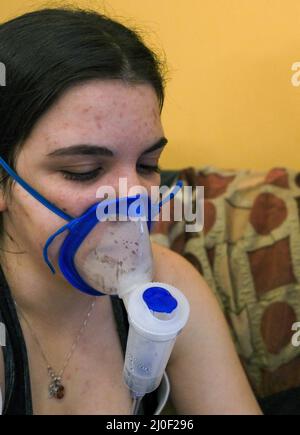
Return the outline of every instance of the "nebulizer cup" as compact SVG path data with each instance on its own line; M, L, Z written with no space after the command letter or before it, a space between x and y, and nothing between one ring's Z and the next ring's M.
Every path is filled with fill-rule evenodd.
M153 282L142 285L130 295L127 308L130 327L127 344L124 368L124 376L125 382L130 389L134 398L141 397L153 391L159 386L175 342L177 336L186 324L189 314L189 303L183 294L176 288L170 285L159 282Z

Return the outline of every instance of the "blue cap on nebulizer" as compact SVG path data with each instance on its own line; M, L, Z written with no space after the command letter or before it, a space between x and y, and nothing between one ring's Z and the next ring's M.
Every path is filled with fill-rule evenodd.
M176 309L178 304L177 300L173 297L169 291L162 287L157 286L153 286L144 291L143 295L143 299L151 311L170 314Z

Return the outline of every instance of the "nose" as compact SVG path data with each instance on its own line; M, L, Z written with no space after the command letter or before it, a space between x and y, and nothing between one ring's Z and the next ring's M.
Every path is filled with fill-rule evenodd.
M131 196L139 194L150 195L151 191L151 185L149 182L145 182L145 180L141 180L139 176L128 172L128 175L124 174L119 175L114 177L112 182L98 187L96 195L98 199L124 197Z
M151 191L151 187L153 183L153 179L151 180L138 174L136 170L131 170L126 173L122 172L118 177L115 184L116 195L120 197L133 195L140 194L149 194L150 196Z

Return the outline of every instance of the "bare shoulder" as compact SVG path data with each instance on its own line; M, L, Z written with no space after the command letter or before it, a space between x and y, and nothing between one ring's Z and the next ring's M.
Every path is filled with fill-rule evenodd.
M190 314L188 323L182 334L183 338L177 341L181 344L176 346L170 361L180 356L180 353L185 351L188 346L190 346L199 332L207 327L211 319L220 319L221 324L224 321L222 312L218 302L213 292L197 269L182 256L177 253L155 243L152 244L153 252L155 273L154 280L172 285L180 290L186 297L190 305Z
M177 287L188 299L190 306L190 316L187 324L178 336L167 367L172 387L171 396L176 409L179 414L256 414L260 412L240 363L230 336L227 324L217 299L198 270L184 258L171 250L153 243L153 250L155 273L154 279Z
M182 256L171 250L152 241L153 256L154 258L155 280L163 282L177 287L189 298L195 299L194 298L210 297L215 298L211 290L202 276L196 268Z

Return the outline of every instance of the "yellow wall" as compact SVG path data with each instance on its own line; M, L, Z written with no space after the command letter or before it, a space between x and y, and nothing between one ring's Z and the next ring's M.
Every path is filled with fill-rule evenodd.
M231 168L236 167L263 169L275 166L286 166L299 169L300 127L300 87L292 85L292 64L300 60L300 0L81 0L72 3L107 11L113 16L143 28L148 33L147 40L165 51L171 72L171 79L168 83L163 119L166 134L170 142L161 163L164 168L178 168L190 165L212 165ZM19 0L0 0L0 16L1 22L15 15L41 5L55 5L66 2Z

